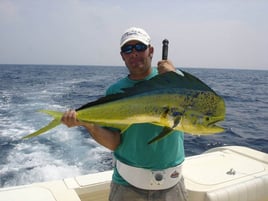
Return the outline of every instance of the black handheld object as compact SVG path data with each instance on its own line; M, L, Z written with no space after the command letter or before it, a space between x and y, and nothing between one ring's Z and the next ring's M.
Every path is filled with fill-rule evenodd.
M162 50L162 60L167 60L168 56L168 47L169 41L166 39L164 39L162 43L163 43Z

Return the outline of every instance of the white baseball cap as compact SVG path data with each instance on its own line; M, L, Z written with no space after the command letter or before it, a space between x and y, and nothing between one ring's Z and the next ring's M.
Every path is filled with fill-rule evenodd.
M144 30L140 28L134 27L130 27L132 28L127 29L122 36L120 42L120 47L121 47L128 42L132 40L136 40L141 42L145 44L145 45L149 45L151 41L151 39L147 32Z

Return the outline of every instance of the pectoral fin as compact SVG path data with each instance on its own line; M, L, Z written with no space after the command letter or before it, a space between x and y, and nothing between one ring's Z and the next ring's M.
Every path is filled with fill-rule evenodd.
M164 127L160 134L156 137L149 141L148 144L150 144L160 140L170 134L173 130L173 129L168 127Z
M150 144L160 140L170 134L173 130L173 127L174 128L180 123L181 117L182 116L179 116L174 119L174 123L172 127L172 128L168 127L164 127L160 134L156 137L149 141L148 144Z

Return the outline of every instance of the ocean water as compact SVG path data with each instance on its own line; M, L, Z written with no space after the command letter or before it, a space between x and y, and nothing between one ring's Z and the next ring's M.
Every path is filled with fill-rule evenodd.
M64 178L112 169L112 155L110 151L97 144L83 128L68 128L62 125L43 135L27 140L21 140L21 138L47 124L51 120L49 116L36 112L41 109L49 109L63 111L72 108L76 108L86 103L102 96L109 85L127 74L126 67L76 66L16 65L0 65L0 183L0 187L6 187ZM185 70L200 78L217 92L225 98L227 111L226 120L221 124L227 129L224 133L208 136L199 136L185 135L185 151L187 156L199 154L211 148L221 146L232 145L247 146L268 153L268 137L267 133L268 127L268 71L252 70L198 69L190 68Z

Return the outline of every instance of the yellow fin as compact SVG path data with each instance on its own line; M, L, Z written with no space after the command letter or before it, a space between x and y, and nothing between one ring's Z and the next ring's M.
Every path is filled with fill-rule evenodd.
M150 144L160 140L170 134L173 130L172 128L168 127L164 127L160 134L156 137L149 141L148 144Z
M33 133L30 134L23 137L23 139L31 138L39 135L59 125L60 123L61 125L61 119L62 113L60 112L48 110L40 110L40 112L48 114L52 116L53 118L54 116L54 120L53 120L46 126Z

